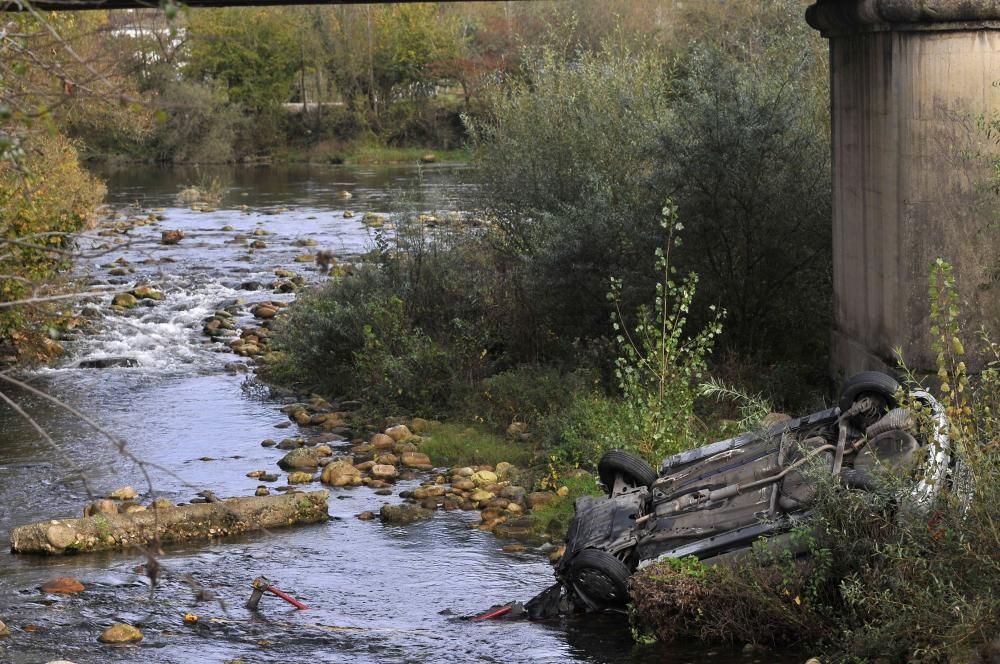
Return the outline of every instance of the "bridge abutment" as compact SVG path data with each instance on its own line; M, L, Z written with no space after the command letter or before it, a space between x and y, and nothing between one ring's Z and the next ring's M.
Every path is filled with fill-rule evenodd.
M1000 0L819 0L808 11L806 19L830 41L833 190L833 265L835 320L831 360L834 373L848 375L860 370L893 368L897 347L910 367L923 370L935 367L929 335L928 273L931 262L940 257L954 265L964 319L996 328L1000 318L1000 212L991 164L997 153L996 136L989 137L983 122L1000 111Z

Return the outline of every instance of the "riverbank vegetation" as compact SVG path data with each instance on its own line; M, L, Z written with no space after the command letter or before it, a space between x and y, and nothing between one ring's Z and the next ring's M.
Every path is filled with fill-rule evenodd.
M614 447L634 450L653 461L727 431L716 415L718 403L698 397L711 372L757 390L768 388L779 405L801 409L824 384L829 301L829 165L824 97L825 65L821 44L801 21L798 3L781 1L739 8L741 36L721 43L698 43L665 56L664 50L613 43L525 49L514 72L481 90L482 112L465 116L482 182L477 215L483 225L457 231L425 228L414 216L401 215L396 234L384 234L351 276L331 281L297 300L280 335L286 360L269 368L272 378L363 397L374 410L480 422L502 432L515 423L529 432L540 455L556 455L562 464L592 467L603 451Z

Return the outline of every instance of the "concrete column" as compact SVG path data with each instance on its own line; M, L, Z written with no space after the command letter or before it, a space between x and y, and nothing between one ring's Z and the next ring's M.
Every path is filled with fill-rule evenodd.
M928 278L930 262L939 257L954 264L969 341L981 323L996 334L1000 321L1000 209L996 192L990 189L990 161L997 153L997 145L980 127L979 118L1000 112L1000 0L818 0L807 12L807 21L830 41L833 189L833 254L835 325L831 360L835 373L848 375L864 370L895 367L894 348L901 348L908 366L921 370L934 368L928 329Z

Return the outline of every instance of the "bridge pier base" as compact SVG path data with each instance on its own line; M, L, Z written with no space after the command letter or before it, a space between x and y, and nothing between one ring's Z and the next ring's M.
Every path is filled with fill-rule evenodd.
M1000 317L1000 198L990 186L998 143L984 131L981 119L1000 112L1000 0L818 0L807 12L807 21L830 41L833 190L833 268L835 318L831 363L835 375L848 375L861 370L894 368L898 348L909 367L925 371L935 366L929 335L928 273L931 262L940 257L954 265L964 318L997 331Z

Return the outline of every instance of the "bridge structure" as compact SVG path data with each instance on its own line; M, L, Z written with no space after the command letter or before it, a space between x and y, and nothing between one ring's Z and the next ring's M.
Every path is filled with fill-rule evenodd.
M986 135L982 124L1000 116L1000 0L817 0L807 11L806 20L829 40L830 62L833 188L833 267L835 310L832 353L833 370L849 375L857 370L893 368L896 364L895 349L901 349L907 365L920 370L934 369L929 322L928 276L930 263L940 257L954 266L967 338L976 334L968 323L982 324L996 336L1000 325L1000 193L990 188L990 164L1000 146ZM969 357L970 370L982 365L983 358Z
M806 20L829 40L833 185L833 265L835 324L832 334L832 370L836 374L895 367L897 348L911 368L931 369L935 364L930 341L928 277L930 262L941 257L954 265L965 321L982 322L997 335L1000 322L1000 192L989 187L989 154L999 146L985 135L982 125L1000 114L1000 0L816 0L806 11ZM163 4L141 0L37 0L32 7L48 10L147 8ZM195 7L313 4L369 4L378 0L187 0L184 4ZM17 9L19 0L0 0L0 9ZM981 359L972 357L969 363L973 371Z

